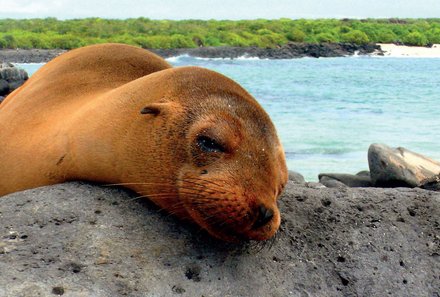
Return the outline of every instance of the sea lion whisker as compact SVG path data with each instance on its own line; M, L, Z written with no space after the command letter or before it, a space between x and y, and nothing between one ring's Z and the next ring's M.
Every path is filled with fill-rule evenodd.
M187 178L189 179L193 179L200 180L206 183L208 183L212 185L218 186L219 188L224 189L226 185L220 185L211 180L205 180L198 178Z
M207 196L203 194L215 194L217 193L214 191L209 191L205 193L195 192L191 189L185 188L181 188L183 189L180 189L179 193L171 192L158 192L154 193L150 192L140 191L140 193L146 196L159 195L172 195L176 198L177 197L181 194L184 194L186 198L187 197L197 197L195 198L201 197L205 197Z
M104 186L120 186L139 185L152 185L167 186L171 187L171 185L163 183L145 182L131 182L129 183L120 183L108 184L104 184ZM204 188L207 186L206 185L194 182L189 181L185 179L180 180L194 185L195 186L202 188ZM224 188L218 188L222 190L220 193L225 194L230 193L224 191ZM212 181L208 181L208 183L211 183L217 186L221 187L221 186L211 182ZM215 190L211 191L214 193L220 191L213 191ZM182 188L182 186L181 186L178 188ZM187 189L191 189L193 188L189 188ZM194 179L192 178L191 178L189 179Z

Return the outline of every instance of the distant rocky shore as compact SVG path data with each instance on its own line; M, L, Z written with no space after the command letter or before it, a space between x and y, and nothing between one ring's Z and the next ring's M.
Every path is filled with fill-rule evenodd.
M186 54L192 56L206 58L227 58L250 57L255 57L263 59L287 59L307 57L337 57L348 56L356 54L363 55L370 54L374 52L380 52L380 46L375 44L360 45L345 43L326 43L318 44L296 43L289 43L285 45L277 48L240 47L205 47L181 49L167 49L151 50L164 58Z
M66 52L66 50L56 49L51 50L43 49L0 49L0 62L7 63L5 62L12 63L44 63L49 61L62 53Z
M168 49L152 49L150 50L165 58L182 55L188 55L196 57L209 58L222 58L255 57L265 59L288 59L306 57L337 57L348 56L356 54L363 55L374 53L381 54L380 46L375 44L360 45L345 43L326 43L318 44L296 43L289 43L285 45L275 48L241 47L208 47L190 48ZM65 52L65 50L56 49L52 50L38 49L0 49L0 61L4 62L21 63L44 63Z

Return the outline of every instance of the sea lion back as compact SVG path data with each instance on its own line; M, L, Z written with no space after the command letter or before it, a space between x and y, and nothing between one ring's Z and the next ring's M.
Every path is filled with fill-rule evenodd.
M75 113L80 113L107 92L139 78L171 67L165 60L150 52L136 47L119 44L104 44L91 46L73 50L58 57L45 65L38 71L22 86L7 97L0 105L0 195L12 191L45 183L46 179L52 179L52 172L49 178L38 172L49 172L46 168L53 163L52 158L64 151L70 135L67 131ZM36 151L45 148L44 156L37 156ZM115 97L110 99L108 104L113 104L120 99ZM34 166L27 166L31 161Z
M20 107L36 109L30 106L29 102L49 107L60 102L64 104L70 100L77 100L87 94L95 94L114 88L141 77L171 67L165 60L150 52L137 47L120 44L103 44L90 46L73 50L54 59L45 65L28 80L23 87L9 95L0 106L0 110L8 108L11 101L20 100L14 103L14 108Z

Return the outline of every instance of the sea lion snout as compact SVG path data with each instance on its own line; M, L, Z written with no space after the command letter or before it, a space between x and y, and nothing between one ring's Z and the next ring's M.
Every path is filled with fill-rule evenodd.
M271 208L267 208L263 205L261 205L258 207L257 214L257 219L254 224L253 223L252 229L257 229L265 225L271 221L274 216L274 212Z

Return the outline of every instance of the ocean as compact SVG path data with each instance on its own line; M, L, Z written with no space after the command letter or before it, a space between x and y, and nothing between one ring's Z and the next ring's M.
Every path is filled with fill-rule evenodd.
M335 58L307 58L287 60L263 60L250 58L228 59L206 59L181 56L168 59L170 63L176 66L195 65L217 71L237 81L255 97L270 115L276 127L285 150L289 169L299 172L309 181L317 181L319 173L356 173L362 170L368 170L367 150L371 143L383 143L393 147L401 146L440 161L440 58L414 58L370 57L366 56ZM44 64L17 64L31 74Z

